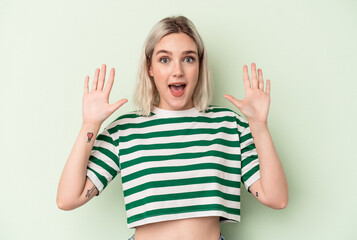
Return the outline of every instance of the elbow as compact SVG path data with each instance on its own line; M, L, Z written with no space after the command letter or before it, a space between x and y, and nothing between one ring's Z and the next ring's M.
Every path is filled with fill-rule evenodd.
M278 196L272 197L267 199L267 197L262 203L267 206L273 209L279 210L284 209L287 207L288 203L288 195L284 196Z
M285 209L287 207L288 201L282 201L280 202L273 207L273 208L278 210Z
M288 197L280 199L279 200L272 203L269 207L270 207L277 210L285 209L287 207L288 203Z
M56 201L57 205L58 208L65 211L69 211L75 209L75 208L71 202L69 201L67 201L58 197L57 197Z

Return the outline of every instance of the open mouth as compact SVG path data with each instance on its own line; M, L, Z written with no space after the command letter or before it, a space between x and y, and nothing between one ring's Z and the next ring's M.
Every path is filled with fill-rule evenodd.
M178 84L173 84L169 85L170 90L172 95L176 97L179 97L183 95L185 90L186 84L182 83L182 84L180 83Z

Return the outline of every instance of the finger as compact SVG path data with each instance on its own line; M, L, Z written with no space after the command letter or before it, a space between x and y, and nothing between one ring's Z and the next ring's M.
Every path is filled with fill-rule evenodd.
M264 85L262 71L261 69L258 69L258 88L263 91L264 91Z
M256 67L255 63L252 63L251 66L251 72L252 84L252 88L258 88L258 81L256 71Z
M113 67L110 72L110 75L105 87L104 90L107 94L109 94L112 88L113 82L114 82L115 70Z
M269 94L270 94L271 88L271 84L269 78L266 83L266 93Z
M99 78L98 85L97 89L99 90L103 90L104 83L106 74L106 66L107 65L103 64L101 70Z
M87 76L85 77L84 88L84 92L87 93L89 92L89 85L88 87L89 80L89 76Z
M248 72L248 68L247 65L244 65L243 70L243 79L246 93L250 88L251 88L249 76Z
M98 81L99 71L100 71L98 67L95 72L93 81L92 86L92 91L97 90L97 85Z
M228 100L239 109L241 108L242 104L240 100L238 100L232 96L230 95L224 95L224 97Z
M115 111L128 101L127 99L122 99L113 104L111 104L111 111L113 112Z

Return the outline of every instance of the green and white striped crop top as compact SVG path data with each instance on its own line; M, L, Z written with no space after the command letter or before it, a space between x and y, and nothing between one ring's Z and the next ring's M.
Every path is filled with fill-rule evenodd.
M155 108L150 117L144 117L133 113L122 115L113 122L97 136L88 164L87 174L100 193L119 172L121 176L128 228L133 228L145 224L163 221L206 216L220 216L220 222L240 222L240 188L242 182L247 190L260 176L258 158L252 136L246 120L232 110L215 106L211 106L204 114L194 108L180 111L171 111Z

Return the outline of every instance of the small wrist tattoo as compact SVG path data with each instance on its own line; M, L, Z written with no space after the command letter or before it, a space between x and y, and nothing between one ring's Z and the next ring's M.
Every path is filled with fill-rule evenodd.
M88 199L93 192L95 188L95 187L94 185L92 189L88 189L86 194L85 197L88 197Z
M88 141L87 143L89 143L93 137L93 133L91 132L89 132L87 133Z
M256 192L256 197L258 197L258 192Z

